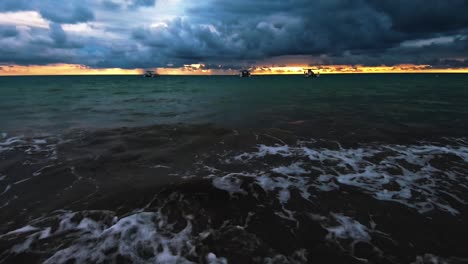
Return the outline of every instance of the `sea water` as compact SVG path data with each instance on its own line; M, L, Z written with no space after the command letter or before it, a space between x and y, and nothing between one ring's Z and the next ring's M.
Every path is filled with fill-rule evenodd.
M163 76L156 78L120 76L0 77L0 262L5 263L362 263L466 263L468 238L468 108L468 74L381 74L375 75L326 75L314 80L298 76L254 76L247 78L228 76Z
M73 128L112 128L124 126L132 127L156 124L195 123L208 123L233 127L273 127L300 120L326 124L348 125L352 127L363 126L367 128L403 126L407 127L442 128L453 131L466 128L468 113L468 92L467 88L468 74L376 74L358 75L325 75L316 79L310 79L299 76L255 76L248 78L239 78L235 76L163 76L156 78L145 78L138 76L74 76L0 77L0 131L8 133L30 131L54 131Z

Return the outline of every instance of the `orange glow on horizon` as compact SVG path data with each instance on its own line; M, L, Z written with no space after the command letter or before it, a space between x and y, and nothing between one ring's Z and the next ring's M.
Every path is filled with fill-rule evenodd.
M277 66L270 67L266 66L259 67L255 67L251 70L252 74L257 75L299 74L303 74L304 69L310 68L323 74L344 74L367 73L468 73L468 68L451 68L443 69L433 68L429 65L423 65L401 64L402 65L388 66L336 65L309 66L305 65ZM113 68L97 69L75 64L52 64L50 65L33 65L29 66L11 65L6 65L0 66L0 76L42 75L138 75L143 73L144 69L127 69ZM161 75L236 75L240 71L233 69L205 69L203 64L190 64L183 67L175 68L170 67L162 68L153 69Z
M73 64L52 64L50 65L33 65L29 66L11 65L4 66L0 65L0 76L11 76L34 75L120 75L137 74L141 74L144 72L140 69L126 69L114 68L96 69L81 65Z
M281 74L303 74L306 69L311 69L322 74L348 74L371 73L468 73L468 68L451 68L443 69L433 68L429 65L423 65L401 64L402 65L386 66L385 65L379 66L348 65L331 65L309 66L305 65L297 66L271 67L267 67L257 68L252 71L253 74L260 74L265 75L272 74L276 75Z

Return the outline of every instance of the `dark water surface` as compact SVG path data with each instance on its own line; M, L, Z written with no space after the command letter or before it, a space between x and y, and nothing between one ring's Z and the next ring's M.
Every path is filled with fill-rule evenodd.
M0 77L0 263L468 263L468 74L392 74L388 75L327 75L315 80L298 76L256 76L243 79L231 76L190 77L186 76L164 76L152 79L137 76L17 77Z
M132 127L157 124L192 123L208 123L231 127L274 127L291 121L304 120L319 124L333 124L357 127L393 126L439 128L455 133L466 126L468 118L468 74L454 74L434 75L430 74L401 74L379 75L334 75L312 80L298 76L257 76L245 79L232 76L165 76L155 79L143 78L139 76L77 76L45 77L0 77L0 120L2 132L29 131L41 131L45 132L73 128L114 128L124 126Z

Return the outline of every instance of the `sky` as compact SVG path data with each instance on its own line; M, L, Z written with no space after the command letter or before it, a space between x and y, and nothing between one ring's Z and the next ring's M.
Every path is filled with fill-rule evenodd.
M304 68L320 69L322 73L397 72L468 72L468 1L464 0L246 0L69 0L0 0L0 75L57 74L138 74L145 70L155 70L163 74L235 74L241 69L250 69L257 74L284 74L302 73Z

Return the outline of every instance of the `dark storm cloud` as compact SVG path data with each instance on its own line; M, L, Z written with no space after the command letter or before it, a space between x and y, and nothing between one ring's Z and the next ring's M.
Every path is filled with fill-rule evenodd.
M92 11L88 7L87 1L62 1L58 2L53 0L45 1L47 0L42 0L39 6L40 8L40 12L44 18L57 23L76 23L89 21L94 19L94 15Z
M435 67L442 68L468 68L468 59L452 60L454 59L443 59L434 62L430 65L434 65Z
M241 54L248 54L252 57L262 58L285 55L323 55L338 56L347 51L354 53L373 55L381 54L407 40L430 38L447 34L455 34L460 30L468 28L468 1L459 0L447 2L438 0L426 1L370 1L358 0L354 1L344 0L318 1L297 0L285 1L257 1L253 4L249 1L232 1L228 2L215 0L211 2L210 9L205 6L196 7L191 10L195 18L200 18L199 23L208 21L222 30L221 34L227 37L233 32L237 32L235 36L243 44L238 48L242 50ZM197 37L203 39L202 35Z
M50 35L53 40L58 44L63 44L65 43L67 38L66 34L62 28L63 27L59 24L54 23L50 25Z
M448 1L432 0L381 0L377 1L373 0L366 1L378 11L386 14L393 20L393 29L399 31L409 33L435 33L461 29L468 27L468 16L466 15L468 11L468 1L464 0L452 0Z
M179 18L169 21L166 27L160 27L155 29L139 28L133 31L133 38L147 46L153 51L160 55L173 59L176 61L182 61L188 63L195 63L205 59L233 58L239 56L235 49L231 49L233 44L224 39L215 32L212 32L208 26L194 24Z
M255 1L247 0L228 1L222 0L209 0L191 5L181 17L167 18L159 25L153 25L150 18L158 19L159 13L143 13L156 5L156 0L137 0L129 1L107 0L96 1L82 0L67 1L39 0L0 0L0 11L36 10L46 19L51 21L49 29L40 31L34 35L20 34L14 28L8 33L0 27L1 44L0 49L1 54L0 62L5 63L7 57L11 62L44 64L53 61L84 64L93 67L145 68L170 65L177 67L193 63L204 63L206 69L237 69L282 56L309 56L312 64L336 64L391 65L403 63L430 64L436 67L462 67L467 59L468 0L413 0L409 1L399 0L259 0ZM70 24L94 21L96 12L113 12L111 25L103 21L96 21L103 25L101 34L87 37L77 33L69 35L61 24ZM106 38L105 33L121 36L111 40ZM36 54L37 50L46 51L47 55ZM138 18L145 19L146 23L139 23ZM7 50L10 55L4 55Z
M49 29L41 28L33 28L18 30L16 27L16 34L9 33L9 38L2 33L2 26L0 26L0 64L40 65L55 63L83 63L83 60L89 60L88 53L83 57L77 55L79 51L89 44L88 40L80 39L70 39L60 24L51 23ZM13 27L6 27L9 31Z

